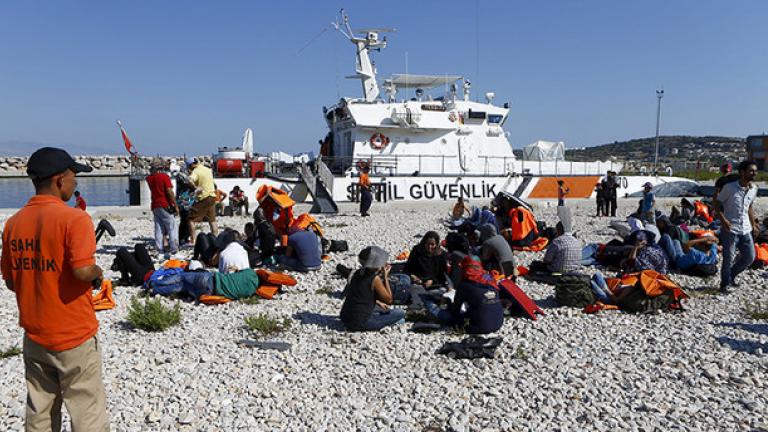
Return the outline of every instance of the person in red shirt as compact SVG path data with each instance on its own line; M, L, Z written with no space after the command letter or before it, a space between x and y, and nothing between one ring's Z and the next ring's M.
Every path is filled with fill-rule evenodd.
M74 191L74 195L76 199L75 208L78 208L84 211L86 210L87 206L85 199L83 198L82 197L79 191Z
M155 158L151 164L151 174L146 178L151 194L151 209L154 219L154 235L156 250L160 253L169 252L169 254L177 254L179 245L178 232L174 215L179 213L172 185L169 176L163 172L164 162L161 158ZM165 251L164 243L166 236L168 239L168 251Z
M101 284L102 270L95 262L96 241L93 222L87 213L67 205L77 185L76 173L92 171L91 167L77 163L63 149L44 147L34 152L28 160L27 171L34 185L36 193L27 204L8 220L2 233L2 253L0 257L0 270L7 288L15 293L19 312L19 324L24 330L23 352L27 387L26 431L61 430L61 407L63 401L70 416L73 430L103 431L109 429L99 343L97 339L98 324L92 301L92 286Z
M229 193L229 205L232 209L234 214L235 211L239 214L243 213L242 212L242 208L245 207L245 215L248 216L249 214L249 203L248 198L242 190L236 185Z

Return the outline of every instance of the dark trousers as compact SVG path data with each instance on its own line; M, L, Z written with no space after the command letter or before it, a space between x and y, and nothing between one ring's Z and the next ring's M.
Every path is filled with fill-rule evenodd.
M212 258L218 250L215 245L215 237L209 233L204 233L200 232L197 236L195 243L193 255L193 260L200 260L207 265L210 265Z
M178 236L179 244L189 243L191 239L190 236L188 220L188 210L186 210L179 208L179 215L180 217L178 231Z
M266 224L269 222L262 222L260 223L256 223L256 233L258 234L260 255L260 259L263 261L275 254L276 233L272 227Z
M129 252L126 247L119 248L116 254L115 262L115 266L121 274L121 280L126 281L134 285L142 285L144 281L144 277L146 273L154 269L154 265L150 256L148 253L144 244L137 244L133 252Z
M604 215L607 216L610 214L611 217L616 217L617 201L616 195L605 199L604 206Z
M605 200L601 199L596 201L596 203L597 211L596 216L604 216L602 215L608 216L607 212L603 211L605 210Z
M367 214L372 204L373 198L371 191L365 188L361 188L360 193L360 211L361 215Z

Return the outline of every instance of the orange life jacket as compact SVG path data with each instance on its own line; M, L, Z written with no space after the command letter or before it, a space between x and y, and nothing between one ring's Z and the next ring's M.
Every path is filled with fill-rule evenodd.
M292 223L290 227L293 229L303 230L312 229L319 237L324 237L324 231L321 226L314 217L307 213L303 213L296 218Z
M113 288L111 280L105 278L102 282L100 291L93 295L92 300L93 305L95 311L99 311L112 309L116 306L113 296Z
M509 241L511 246L530 246L539 235L536 220L532 212L521 206L510 210L508 214L510 222L511 233Z
M262 185L258 190L256 196L259 205L263 210L263 214L273 225L277 234L281 236L287 235L288 229L294 221L293 208L295 202L284 190L267 185Z
M698 200L694 202L694 214L702 218L708 222L706 223L711 223L713 220L712 216L710 216L709 211L709 207L704 203Z
M293 286L297 284L297 280L291 276L284 273L271 271L263 269L257 269L256 271L258 278L259 276L260 285L279 285Z
M609 289L614 292L619 285L626 286L632 286L643 289L649 297L655 297L667 292L671 292L675 301L688 297L676 283L671 280L665 275L659 273L654 270L642 270L644 271L623 275L622 279L616 278L611 278L606 280Z
M768 264L768 243L763 243L757 244L756 242L755 246L756 256L756 260L764 264Z

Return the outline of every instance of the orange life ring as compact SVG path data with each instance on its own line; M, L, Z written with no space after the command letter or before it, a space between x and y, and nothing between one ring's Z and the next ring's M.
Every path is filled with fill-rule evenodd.
M370 142L371 147L377 150L380 150L386 147L389 143L390 139L381 133L374 133L371 137L369 142Z

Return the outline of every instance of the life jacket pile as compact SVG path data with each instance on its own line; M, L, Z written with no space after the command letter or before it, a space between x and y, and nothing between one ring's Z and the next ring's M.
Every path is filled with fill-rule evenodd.
M535 217L531 211L523 207L516 207L509 210L508 214L508 218L510 225L511 233L509 241L510 246L514 249L521 250L541 250L546 246L547 242L545 238L541 237ZM544 239L543 243L540 239Z

